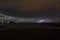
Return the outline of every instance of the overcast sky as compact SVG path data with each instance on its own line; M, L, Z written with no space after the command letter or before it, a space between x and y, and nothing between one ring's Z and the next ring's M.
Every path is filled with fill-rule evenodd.
M52 16L56 16L54 17L59 16L60 11L59 13L60 10L59 7L60 9L60 2L59 4L60 1L58 0L0 0L0 8L6 8L7 10L3 11L8 13L2 13L5 14L15 16L21 17L21 16L25 17L24 16L26 17L31 16L31 17L36 16L34 17L39 16L50 16L48 15ZM28 14L28 15L27 16L27 14Z

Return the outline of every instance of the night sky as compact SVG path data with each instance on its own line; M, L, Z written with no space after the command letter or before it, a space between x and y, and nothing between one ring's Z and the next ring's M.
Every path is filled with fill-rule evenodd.
M3 14L14 16L19 17L58 17L59 19L60 15L60 2L59 4L60 1L58 0L8 0L10 1L6 0L0 0L0 10L3 11Z

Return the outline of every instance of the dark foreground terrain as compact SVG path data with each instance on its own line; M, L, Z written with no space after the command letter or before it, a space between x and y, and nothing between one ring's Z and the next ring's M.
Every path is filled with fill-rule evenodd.
M25 40L26 39L26 40L35 40L35 39L38 40L39 38L40 40L45 40L46 39L46 40L57 40L60 39L59 35L60 36L60 26L54 24L54 25L48 24L48 25L47 24L33 24L33 23L31 24L31 23L28 24L28 23L26 23L24 24L24 23L20 23L20 24L8 24L8 25L2 25L0 26L0 39L8 39L9 40L10 39L10 40L14 40L15 38L16 40L21 39L22 40L22 39ZM55 25L55 26L54 26Z

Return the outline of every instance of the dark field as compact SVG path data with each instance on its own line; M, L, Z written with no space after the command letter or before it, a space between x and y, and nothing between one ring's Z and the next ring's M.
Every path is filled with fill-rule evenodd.
M11 39L11 40L16 39L16 40L21 39L25 40L26 39L26 40L35 40L35 39L37 40L40 39L40 40L45 40L46 39L46 40L53 40L53 39L56 39L56 40L60 39L59 36L60 36L60 27L59 26L51 26L50 24L49 25L44 25L44 24L31 24L30 22L29 24L26 23L25 25L24 23L21 24L21 23L20 24L9 24L9 25L2 25L2 26L0 26L0 37L1 39L8 39L8 40ZM49 26L50 25L50 26Z

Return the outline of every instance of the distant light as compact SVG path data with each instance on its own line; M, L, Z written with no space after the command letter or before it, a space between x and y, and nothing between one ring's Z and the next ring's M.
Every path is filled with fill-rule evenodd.
M36 22L41 23L42 23L53 22L50 20L39 20Z

